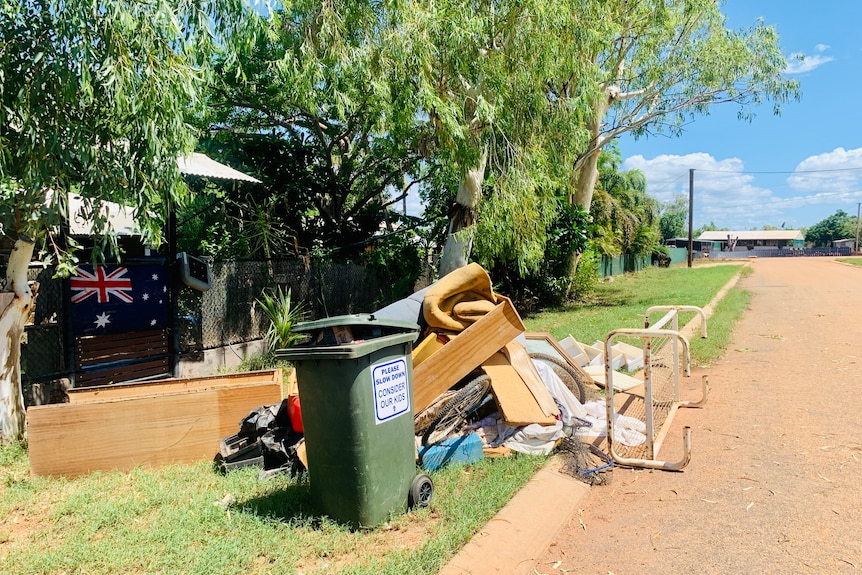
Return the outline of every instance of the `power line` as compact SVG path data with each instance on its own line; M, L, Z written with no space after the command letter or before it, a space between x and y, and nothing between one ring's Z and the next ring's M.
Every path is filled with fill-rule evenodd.
M688 172L685 172L673 180L669 181L662 187L655 190L649 190L649 193L652 195L659 193L671 187L671 186L685 177L688 176Z
M841 168L831 169L811 170L777 171L741 171L721 170L697 169L698 172L717 173L732 175L755 174L801 174L824 173L828 173L852 171L862 171L862 167L857 167L853 168Z

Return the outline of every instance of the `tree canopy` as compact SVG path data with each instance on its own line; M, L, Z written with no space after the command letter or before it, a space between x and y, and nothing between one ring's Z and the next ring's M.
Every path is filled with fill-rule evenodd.
M829 247L835 240L852 238L856 238L856 218L848 214L842 210L837 210L836 213L824 219L808 228L805 233L805 240L807 244L816 247Z

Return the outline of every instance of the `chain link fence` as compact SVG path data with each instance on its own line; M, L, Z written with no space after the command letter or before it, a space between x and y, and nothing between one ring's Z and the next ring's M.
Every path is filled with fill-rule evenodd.
M377 299L381 289L376 279L361 266L329 263L309 264L301 260L289 260L213 262L211 288L203 293L183 288L179 295L179 348L181 354L193 354L214 348L257 340L264 337L270 320L256 303L264 291L280 288L285 292L291 291L292 302L303 307L307 320L331 316L374 311L378 305Z
M30 268L28 272L28 281L38 283L36 304L26 326L21 357L22 379L25 395L30 396L33 383L60 380L71 376L72 369L70 353L66 340L64 320L67 314L66 282L52 277L56 271L52 268ZM5 288L5 268L1 277Z
M183 287L178 290L176 326L180 356L193 356L215 348L258 340L264 337L270 321L256 303L265 289L291 290L292 301L304 307L308 320L330 316L373 311L388 302L380 302L381 287L378 280L362 266L328 263L309 263L298 259L264 261L221 261L212 263L212 288L204 293ZM32 402L34 385L71 379L74 371L74 359L71 346L68 281L53 277L54 268L30 268L27 280L39 283L36 304L26 326L21 358L23 387L28 403ZM0 269L0 290L5 283L5 269ZM42 397L37 402L52 401L51 397Z

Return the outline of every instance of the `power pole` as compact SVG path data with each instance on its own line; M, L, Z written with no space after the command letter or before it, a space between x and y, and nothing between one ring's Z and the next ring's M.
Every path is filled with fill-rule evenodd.
M859 253L860 231L860 215L862 215L862 203L857 203L857 218L856 233L854 253Z
M693 205L694 183L694 169L690 169L689 201L688 235L688 247L687 264L688 268L692 268L693 250Z

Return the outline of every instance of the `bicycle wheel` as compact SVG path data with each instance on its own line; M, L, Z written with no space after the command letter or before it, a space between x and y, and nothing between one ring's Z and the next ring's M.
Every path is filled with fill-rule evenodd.
M539 352L533 352L529 354L532 360L540 360L548 363L553 370L582 405L586 400L586 392L582 377L578 371L561 359L551 355Z
M424 432L422 438L422 443L424 447L440 441L459 429L466 421L471 412L480 406L483 402L490 389L491 381L489 376L483 374L470 381L443 407L438 415L429 425Z

